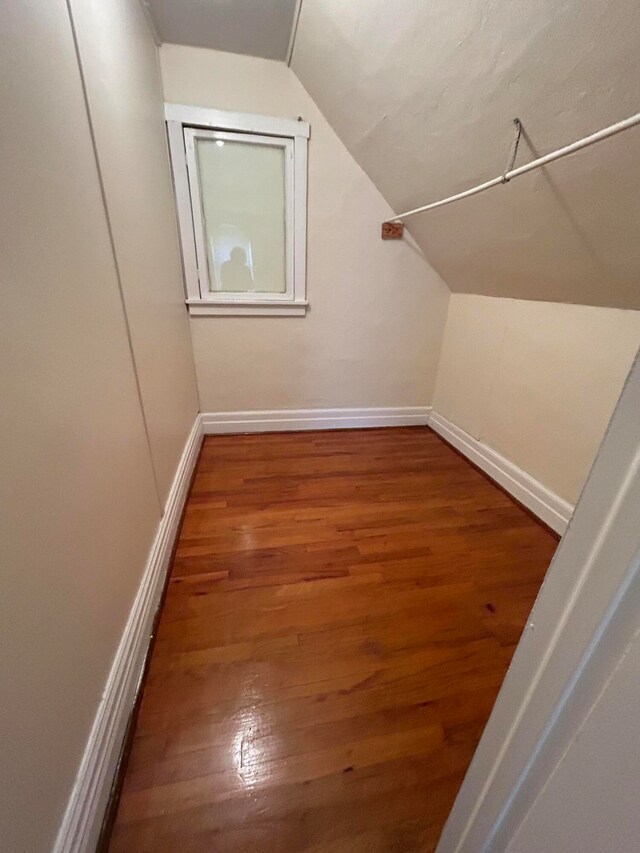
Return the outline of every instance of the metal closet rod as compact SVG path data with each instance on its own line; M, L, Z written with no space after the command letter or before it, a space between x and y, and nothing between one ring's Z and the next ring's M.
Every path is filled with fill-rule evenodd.
M440 200L399 214L387 220L387 222L396 222L401 221L411 216L434 209L473 195L506 182L514 178L608 138L630 128L640 124L640 113L636 114L564 147L521 166L510 170L495 178L452 196Z

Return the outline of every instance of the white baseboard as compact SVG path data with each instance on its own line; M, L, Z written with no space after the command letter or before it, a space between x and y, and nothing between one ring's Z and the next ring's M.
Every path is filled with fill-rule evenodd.
M462 453L556 532L563 534L574 511L574 506L558 496L533 477L487 445L479 441L434 411L429 419L429 426Z
M142 676L155 616L158 608L179 523L202 440L202 419L198 416L187 440L148 559L143 576L110 672L53 853L93 853L98 839L128 721Z
M416 425L427 425L431 411L431 407L384 407L386 408L276 410L209 413L201 414L204 434L255 433L277 431L321 430Z

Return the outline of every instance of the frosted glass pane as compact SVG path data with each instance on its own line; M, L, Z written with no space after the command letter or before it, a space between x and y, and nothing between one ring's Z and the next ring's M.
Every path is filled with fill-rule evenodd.
M282 293L286 291L285 148L225 140L199 139L197 143L198 167L209 271L209 288L213 292L260 293Z

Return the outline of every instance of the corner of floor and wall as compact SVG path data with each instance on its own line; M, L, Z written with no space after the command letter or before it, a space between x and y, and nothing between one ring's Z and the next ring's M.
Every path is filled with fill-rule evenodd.
M203 432L429 424L560 533L571 515L640 340L640 314L635 311L452 293L411 238L390 243L379 240L380 224L394 212L347 149L295 74L285 63L172 45L157 48L138 0L15 1L1 7L0 63L7 85L2 94L9 130L2 138L3 189L10 208L3 240L3 328L3 427L8 453L4 469L2 538L8 575L0 611L4 632L3 676L11 685L2 702L5 760L1 801L3 849L28 853L89 851L95 847ZM283 117L302 115L313 127L309 161L308 282L311 307L305 318L187 317L163 114L164 101Z

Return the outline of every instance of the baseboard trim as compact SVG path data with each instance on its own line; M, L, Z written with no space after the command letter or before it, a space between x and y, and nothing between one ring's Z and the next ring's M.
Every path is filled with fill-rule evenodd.
M574 506L561 498L533 477L487 445L477 440L460 428L434 411L429 420L430 427L469 459L545 523L559 534L563 534L574 511Z
M198 415L185 445L139 588L109 674L76 780L54 848L54 853L92 853L95 849L130 713L133 707L143 671L155 615L159 605L182 512L202 441L202 422Z
M351 429L415 425L428 425L431 407L385 407L383 408L360 408L276 410L223 412L201 414L204 434L254 433L280 431Z

